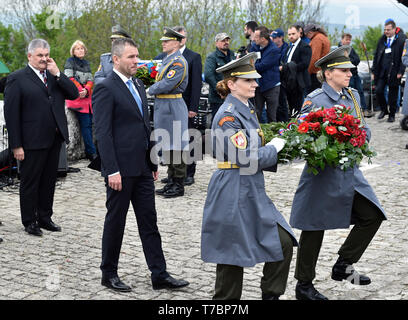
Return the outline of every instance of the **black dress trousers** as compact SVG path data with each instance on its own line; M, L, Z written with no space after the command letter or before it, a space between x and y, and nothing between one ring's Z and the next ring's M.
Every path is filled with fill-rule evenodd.
M145 175L134 177L122 177L122 191L116 191L107 186L107 200L106 205L108 210L105 219L102 241L102 258L101 269L104 277L112 277L117 275L118 264L128 209L131 201L134 210L145 257L148 267L151 272L152 281L165 278L169 275L166 271L166 264L162 248L160 234L157 225L157 215L155 207L155 201L154 184L152 174L147 169Z

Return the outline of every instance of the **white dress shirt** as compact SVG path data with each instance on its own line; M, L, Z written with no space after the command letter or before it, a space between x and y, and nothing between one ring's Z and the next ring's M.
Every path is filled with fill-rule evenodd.
M301 38L299 38L293 45L292 49L287 60L287 63L291 62L291 61L293 54L301 40Z

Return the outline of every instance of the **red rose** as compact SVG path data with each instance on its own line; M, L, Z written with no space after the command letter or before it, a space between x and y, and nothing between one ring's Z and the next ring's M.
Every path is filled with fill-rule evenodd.
M304 122L300 124L298 128L298 132L301 133L307 133L309 129L309 124L308 122Z
M320 123L318 122L314 122L316 123L309 123L309 127L314 131L320 131Z
M336 128L337 127L331 126L327 126L325 130L326 130L326 131L329 135L333 135L337 133L338 132Z
M153 70L150 75L151 78L155 79L158 72L154 70Z

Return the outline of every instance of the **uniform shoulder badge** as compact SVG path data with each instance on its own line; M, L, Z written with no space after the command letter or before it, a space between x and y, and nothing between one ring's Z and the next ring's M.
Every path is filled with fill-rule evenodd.
M234 146L239 149L246 149L247 145L247 140L246 136L242 130L239 131L230 137L230 139Z
M236 119L232 116L226 116L222 118L218 123L218 124L220 127L226 122L234 122L235 120Z
M173 78L176 73L176 70L171 70L167 73L166 77L169 79Z
M172 66L176 66L183 67L183 64L179 62L176 62L172 64Z
M303 103L302 108L303 108L307 106L311 105L314 103L310 100L307 100Z

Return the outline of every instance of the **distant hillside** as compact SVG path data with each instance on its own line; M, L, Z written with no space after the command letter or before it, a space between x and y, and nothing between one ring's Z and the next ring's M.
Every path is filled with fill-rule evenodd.
M355 28L351 29L347 29L346 27L345 31L351 34L352 34L353 38L358 37L360 37L368 26L364 25L363 25L358 29ZM344 26L345 25L339 24L327 24L328 28L328 32L331 34L335 32L336 28L339 33L341 32ZM403 30L406 34L408 31L408 23L398 24L397 26L403 29ZM378 24L376 25L369 25L372 27L378 26Z

